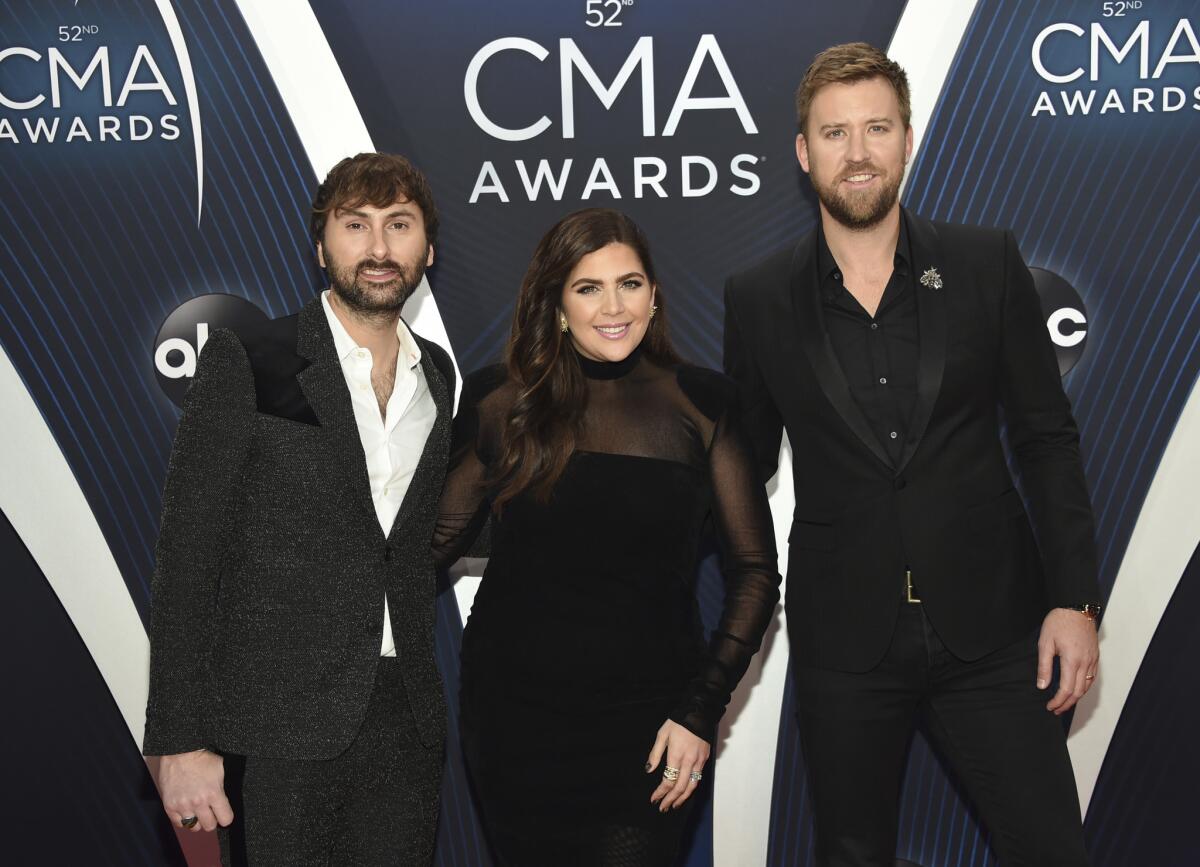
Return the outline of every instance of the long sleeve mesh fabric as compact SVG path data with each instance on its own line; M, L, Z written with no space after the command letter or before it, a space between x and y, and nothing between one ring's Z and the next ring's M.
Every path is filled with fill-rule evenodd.
M672 719L712 743L717 725L754 654L758 651L778 601L780 580L772 520L764 487L758 480L753 451L739 421L737 395L731 393L717 422L709 453L708 468L712 494L712 513L721 551L726 593L720 621L711 634L707 652L686 699L672 715Z
M476 604L482 622L504 609L509 620L520 619L540 638L536 613L505 606L502 596L516 597L539 562L561 563L561 576L549 578L549 593L533 598L556 613L555 630L564 618L579 618L581 636L593 627L603 638L586 646L589 653L605 640L601 629L624 633L612 642L611 665L638 669L629 678L657 676L659 659L638 659L634 647L659 657L687 658L687 686L670 717L710 742L733 691L762 640L779 597L775 542L767 498L739 419L736 386L719 373L687 366L663 367L635 354L622 363L604 364L577 356L587 378L588 400L582 432L570 467L558 484L551 503L540 506L523 493L492 520L493 558L503 558L504 586L489 586L487 573ZM489 467L498 454L503 426L516 392L501 368L491 367L467 377L456 423L451 459L434 538L435 557L447 565L465 552L490 515ZM721 620L704 648L693 587L702 528L710 514L718 535L727 590ZM610 584L611 623L589 622L599 615L570 604L571 586L579 586L581 599L598 582ZM661 636L643 633L683 633L674 645L687 649L674 657ZM558 652L569 657L571 649L558 642Z

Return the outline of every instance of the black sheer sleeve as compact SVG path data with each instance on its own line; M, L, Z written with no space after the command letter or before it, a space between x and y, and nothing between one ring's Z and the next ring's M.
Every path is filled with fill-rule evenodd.
M499 373L498 368L487 368L470 375L464 380L458 413L455 417L451 441L449 466L439 504L432 544L435 563L440 567L447 567L469 552L472 556L486 556L487 552L472 546L487 523L489 508L486 482L487 468L481 456L484 450L483 440L485 425L481 423L481 403L494 389Z
M709 468L713 498L712 511L720 545L726 585L726 595L722 615L710 639L707 652L682 704L671 715L672 719L712 744L717 726L736 687L759 648L778 601L780 584L773 524L764 485L759 479L753 450L742 427L736 385L714 373L712 384L719 385L724 409L716 423L709 451Z

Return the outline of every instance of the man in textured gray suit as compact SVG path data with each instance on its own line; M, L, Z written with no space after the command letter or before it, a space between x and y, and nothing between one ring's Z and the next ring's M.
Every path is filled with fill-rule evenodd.
M433 650L435 580L429 545L446 463L456 373L446 351L410 332L399 314L433 259L438 219L426 179L404 157L364 153L337 164L319 188L311 215L312 240L331 286L296 314L239 332L216 330L205 345L179 424L169 468L153 586L150 687L144 753L162 757L158 780L165 810L176 826L219 831L223 864L288 865L428 864L433 853L446 712Z

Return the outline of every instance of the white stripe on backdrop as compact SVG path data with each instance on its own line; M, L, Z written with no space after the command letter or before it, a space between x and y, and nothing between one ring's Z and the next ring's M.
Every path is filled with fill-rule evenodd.
M1101 629L1101 660L1095 685L1079 703L1072 722L1068 745L1075 771L1081 809L1086 813L1101 769L1125 703L1159 623L1190 560L1200 543L1200 513L1195 496L1200 487L1200 383L1194 383L1189 398L1169 441L1142 507L1111 592Z
M4 423L0 425L0 507L37 563L89 651L140 750L144 730L149 666L149 643L137 611L109 547L91 509L54 436L6 352L0 346L0 403L4 408Z

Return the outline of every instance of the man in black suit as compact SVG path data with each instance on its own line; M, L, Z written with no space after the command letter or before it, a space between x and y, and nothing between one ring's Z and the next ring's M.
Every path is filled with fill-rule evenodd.
M898 189L912 146L907 79L898 65L867 44L832 47L816 57L798 90L797 156L819 196L820 225L797 245L730 279L726 288L726 368L742 384L745 415L765 479L774 474L784 428L792 445L796 505L790 534L786 603L802 744L812 786L819 862L823 865L890 865L895 861L899 783L913 726L920 721L980 810L1003 865L1086 865L1078 801L1060 718L1090 686L1099 660L1094 616L1099 602L1092 515L1079 454L1079 439L1032 280L1010 232L930 222L898 206ZM1002 419L1025 497L1015 489L1001 441ZM1049 694L1054 657L1059 659L1058 690Z
M442 683L433 657L435 578L429 543L446 466L455 379L454 366L444 349L410 332L400 310L433 260L438 218L426 179L403 156L361 154L337 164L319 188L312 210L312 236L331 287L296 314L238 333L216 330L205 345L179 424L169 468L153 586L150 690L143 752L161 757L159 784L165 810L176 825L219 832L224 865L387 865L430 863L434 843L445 723Z

